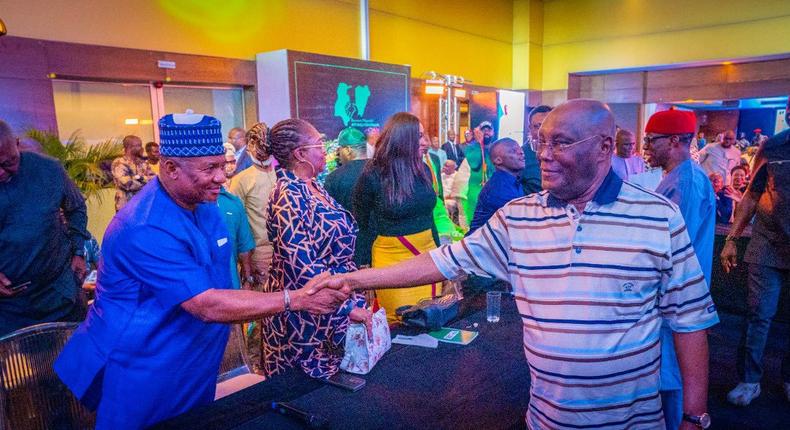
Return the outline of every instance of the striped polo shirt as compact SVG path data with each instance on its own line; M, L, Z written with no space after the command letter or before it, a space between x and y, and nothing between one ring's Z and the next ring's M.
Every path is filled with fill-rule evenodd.
M691 332L707 328L718 322L717 314L678 207L664 197L624 181L610 171L598 191L582 212L545 191L514 200L501 209L482 227L462 241L432 251L431 255L439 270L450 279L470 274L507 280L512 284L523 325L523 344L531 375L531 396L526 420L529 428L594 429L635 429L664 427L659 392L659 369L661 357L660 326L664 319L675 332Z

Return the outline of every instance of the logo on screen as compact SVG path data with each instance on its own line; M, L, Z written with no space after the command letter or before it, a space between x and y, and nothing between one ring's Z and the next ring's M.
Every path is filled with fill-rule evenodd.
M344 126L355 125L368 125L369 120L363 118L371 93L370 89L368 85L351 85L341 81L336 88L336 99L334 105L334 116L339 117L343 122Z

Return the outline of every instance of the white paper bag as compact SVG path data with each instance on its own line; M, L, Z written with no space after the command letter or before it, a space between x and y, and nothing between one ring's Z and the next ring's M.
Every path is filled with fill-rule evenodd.
M384 308L381 308L372 315L372 328L373 336L370 340L365 325L360 323L350 324L347 331L345 343L345 355L339 367L348 372L358 374L367 374L391 347L391 336Z

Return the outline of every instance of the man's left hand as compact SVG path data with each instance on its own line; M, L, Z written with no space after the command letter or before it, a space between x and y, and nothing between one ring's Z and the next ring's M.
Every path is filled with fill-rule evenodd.
M86 263L84 257L76 255L72 257L71 268L80 283L84 281L87 274Z

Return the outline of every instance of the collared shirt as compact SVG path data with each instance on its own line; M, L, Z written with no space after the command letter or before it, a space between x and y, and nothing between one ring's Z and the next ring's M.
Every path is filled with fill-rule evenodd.
M438 169L439 173L448 159L448 156L446 152L442 149L437 149L429 148L427 153L434 155L439 158L438 159L439 163Z
M718 173L722 176L725 184L731 183L730 176L730 172L732 168L740 164L741 152L735 145L725 148L718 142L707 145L698 152L698 157L700 165L707 174Z
M368 159L372 159L375 153L375 146L370 144L371 143L366 143L366 155Z
M232 178L228 191L240 198L245 208L247 216L255 241L256 247L271 247L266 229L267 217L267 210L269 202L269 198L277 180L277 176L273 167L267 171L257 166L253 165Z
M245 151L246 153L247 145L244 145L243 147L235 151L234 156L235 154L235 159L238 161Z
M115 209L118 211L131 200L134 195L149 181L156 176L151 169L150 165L142 158L135 160L122 156L113 160L111 168L114 183L116 188L115 203Z
M677 205L683 217L692 244L708 285L710 285L712 266L716 210L716 200L711 183L706 174L696 163L689 159L678 165L664 176L655 191L667 198Z
M232 248L230 259L230 273L234 289L239 289L240 285L239 272L237 259L237 255L251 251L255 248L255 243L243 204L239 198L230 193L223 187L218 198L217 203L224 216L228 233L228 238Z
M29 325L56 320L66 315L57 314L59 308L62 313L64 301L76 302L79 288L75 281L70 264L72 256L84 248L84 241L88 238L86 206L82 195L60 164L54 159L30 152L20 152L20 170L5 183L0 183L0 271L14 284L32 282L28 288L12 297L0 299L0 336Z
M685 222L688 234L707 284L710 285L712 266L717 205L712 186L710 181L705 173L696 163L689 159L676 166L673 170L666 174L658 186L656 192L666 197L678 206ZM663 324L662 329L662 347L661 390L682 390L682 381L674 347L674 342L669 324Z
M148 161L148 165L153 174L157 175L158 176L160 172L160 168L161 164L160 162L155 163L157 164L152 164L149 162Z
M786 130L776 135L765 143L763 149L766 161L755 173L749 188L749 192L754 194L758 199L752 235L744 258L746 262L782 269L790 269L790 131Z
M542 190L541 181L540 164L536 154L528 143L522 146L525 157L525 166L519 176L525 195L541 191Z
M581 214L574 206L561 201L545 191L512 201L499 210L488 223L460 242L434 250L430 255L442 274L451 279L470 274L508 280L513 287L518 309L524 323L523 346L532 375L531 395L526 423L532 428L576 428L582 423L589 428L658 428L664 425L658 389L661 354L659 331L662 320L667 320L672 329L679 332L697 331L715 324L718 318L679 209L664 197L622 181L611 170L594 197Z
M238 151L237 151L235 155L236 161L236 169L234 173L235 175L247 169L253 165L252 157L247 149L247 145L246 145Z
M447 159L454 161L456 163L456 167L460 166L465 157L463 148L459 145L452 141L449 140L442 145L441 149L443 149L447 155Z
M611 167L620 178L627 181L632 176L645 172L645 164L643 158L637 154L627 158L621 157L613 153L612 158Z
M200 204L192 211L182 208L164 191L157 177L112 219L104 238L102 262L99 266L95 300L86 318L67 343L55 364L56 373L77 397L98 407L96 429L143 428L213 400L218 370L228 338L228 325L204 322L181 307L182 303L210 289L231 289L228 261L232 252L225 223L215 202Z
M511 200L524 196L525 194L521 184L520 178L502 170L496 170L489 181L484 185L479 195L477 204L473 218L470 226L469 235L486 223L494 214L498 210Z

